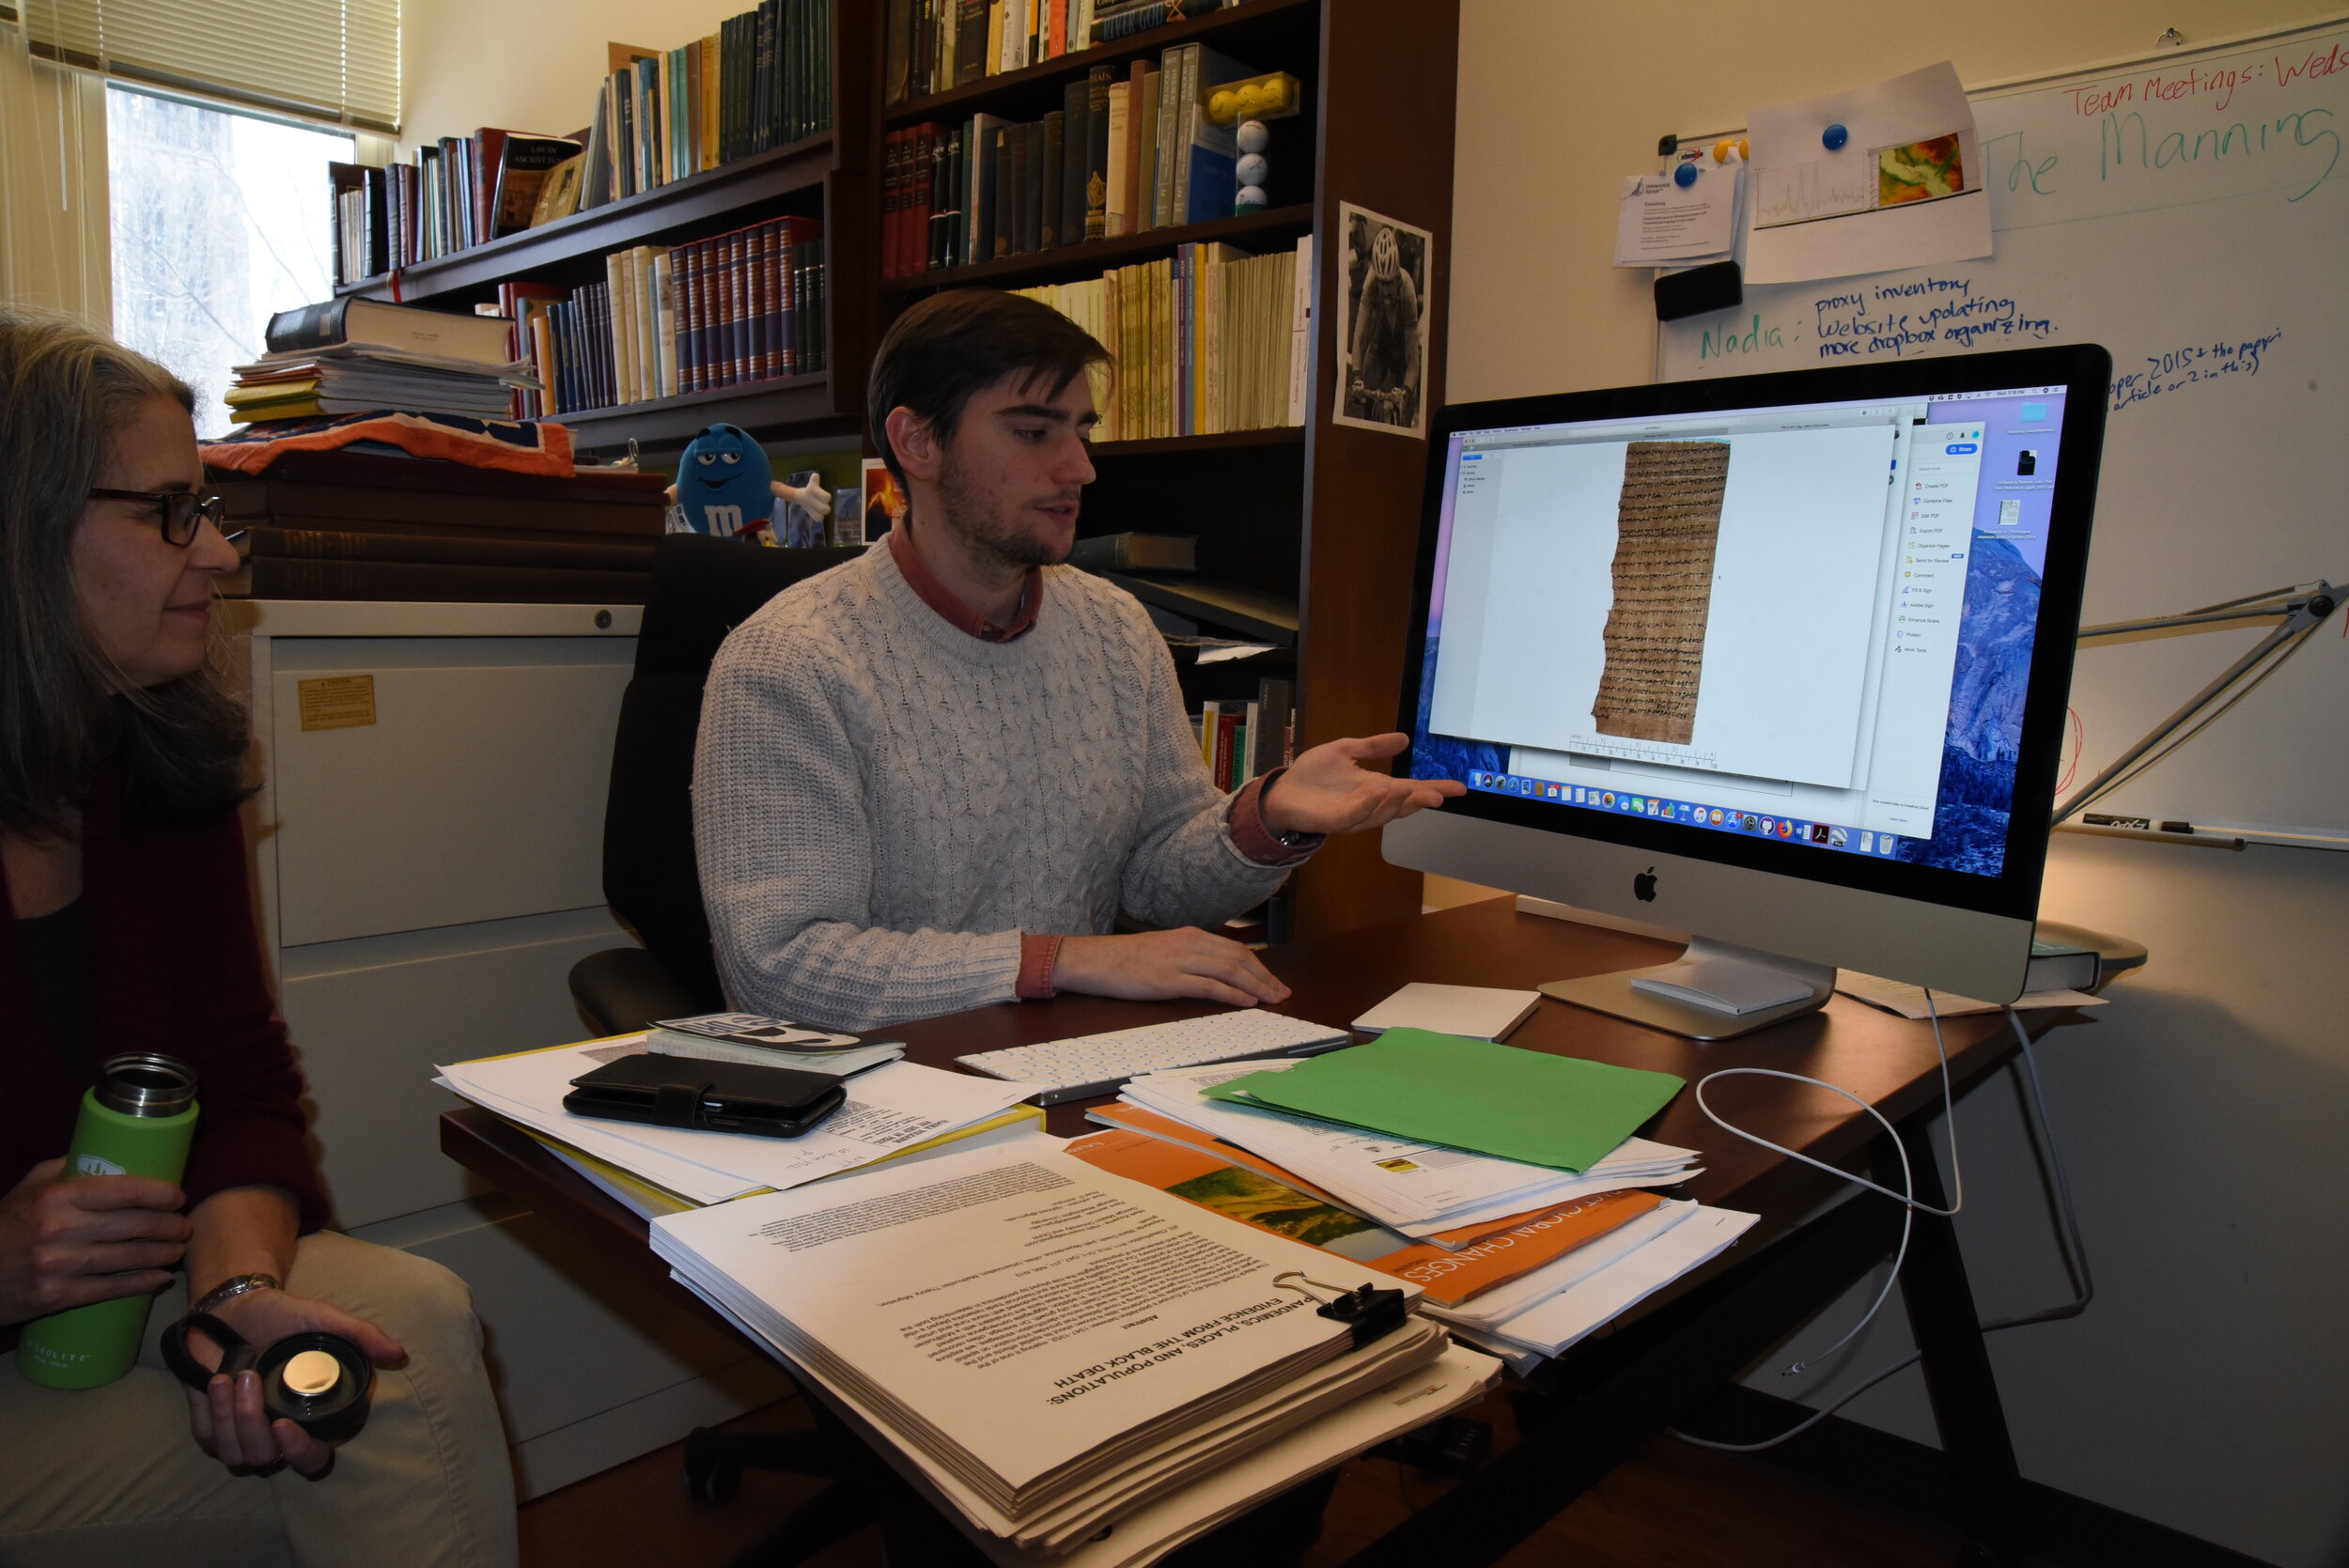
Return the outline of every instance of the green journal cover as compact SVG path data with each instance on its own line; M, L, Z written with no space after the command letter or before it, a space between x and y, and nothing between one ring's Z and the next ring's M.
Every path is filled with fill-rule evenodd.
M1686 1081L1672 1074L1629 1068L1414 1029L1395 1029L1366 1044L1304 1061L1286 1070L1253 1073L1206 1091L1210 1098L1300 1114L1433 1143L1579 1172L1606 1156L1677 1094Z

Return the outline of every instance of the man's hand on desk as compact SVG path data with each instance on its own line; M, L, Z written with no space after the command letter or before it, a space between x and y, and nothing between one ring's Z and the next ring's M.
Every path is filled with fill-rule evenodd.
M1395 778L1360 766L1393 757L1408 745L1408 736L1396 732L1369 737L1337 739L1306 751L1264 792L1259 803L1265 827L1276 834L1312 833L1335 834L1372 829L1466 793L1458 781Z
M1245 945L1192 927L1128 935L1072 937L1062 939L1052 973L1053 988L1132 1000L1201 999L1244 1007L1279 1003L1291 993Z

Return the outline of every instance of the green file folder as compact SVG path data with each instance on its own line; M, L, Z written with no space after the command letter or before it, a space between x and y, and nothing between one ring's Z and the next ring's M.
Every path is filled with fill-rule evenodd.
M1686 1081L1672 1074L1628 1068L1415 1029L1394 1029L1367 1044L1304 1061L1287 1070L1254 1073L1206 1091L1211 1098L1299 1114L1423 1141L1579 1172L1606 1156L1677 1094Z

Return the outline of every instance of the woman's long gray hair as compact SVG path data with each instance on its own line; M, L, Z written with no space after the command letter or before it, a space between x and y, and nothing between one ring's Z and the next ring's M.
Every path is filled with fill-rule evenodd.
M244 780L245 718L210 669L147 690L126 690L114 675L81 613L73 579L72 542L91 489L104 484L119 432L149 399L165 396L193 411L193 392L162 367L70 318L0 308L0 831L36 838L64 835L110 760L121 769L125 806L133 820L192 822L233 805L249 792Z

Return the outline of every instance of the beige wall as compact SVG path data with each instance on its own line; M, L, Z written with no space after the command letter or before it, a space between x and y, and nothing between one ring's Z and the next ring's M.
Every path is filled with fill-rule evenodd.
M606 74L606 44L614 41L664 51L714 32L720 22L749 8L749 0L679 0L658 7L599 0L406 0L403 18L403 146L410 147L444 135L463 135L484 126L559 135L578 131L589 124L599 84Z
M2095 1266L2098 1299L2082 1321L2017 1330L1992 1342L2017 1448L2030 1477L2291 1568L2334 1562L2349 1471L2349 1338L2339 1203L2349 1188L2348 856L2266 847L2237 854L2058 836L2044 907L2050 916L2140 937L2155 959L2090 1026L2058 1032L2042 1053ZM1701 17L1684 8L1533 0L1465 0L1461 55L1449 387L1462 400L1648 380L1655 332L1646 274L1609 266L1617 180L1652 164L1657 135L1742 126L1749 108L1884 78L1951 55L1969 85L2141 54L2169 25L2197 42L2341 14L2306 0L1990 0L1920 29L1859 0L1798 0ZM2013 1084L1999 1080L1972 1095L1958 1115L1969 1208L1960 1225L1985 1314L2017 1313L2061 1299L2065 1289ZM1773 1392L1821 1401L1907 1348L1896 1311L1824 1378L1779 1379L1774 1362L1752 1380ZM1855 1418L1930 1441L1930 1419L1913 1371L1847 1408ZM1797 1350L1824 1348L1865 1302L1852 1299L1797 1339Z

